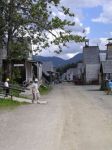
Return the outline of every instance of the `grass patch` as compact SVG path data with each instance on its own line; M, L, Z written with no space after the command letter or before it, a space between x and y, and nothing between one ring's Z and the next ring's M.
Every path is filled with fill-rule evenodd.
M51 86L47 86L41 85L39 88L40 94L43 95L48 94L52 89L52 87Z
M5 99L1 98L0 101L0 108L3 107L8 107L12 106L10 107L14 106L18 106L27 104L29 103L23 102L14 101L10 99Z
M18 97L19 97L20 91L14 90L10 90L11 95Z

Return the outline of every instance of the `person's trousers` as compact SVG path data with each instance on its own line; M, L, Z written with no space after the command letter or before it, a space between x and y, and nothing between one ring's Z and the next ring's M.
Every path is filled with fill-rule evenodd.
M33 95L33 101L38 101L39 97L40 99L40 95L39 91L34 92L32 93Z
M9 94L9 88L5 88L5 96L8 96Z

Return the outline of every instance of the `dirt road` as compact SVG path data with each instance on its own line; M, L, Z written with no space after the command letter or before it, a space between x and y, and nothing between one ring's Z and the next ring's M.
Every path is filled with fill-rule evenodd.
M0 150L112 150L112 95L107 95L103 92L99 91L97 86L75 86L71 84L63 83L65 84L56 85L52 91L49 95L43 97L42 99L48 101L47 105L32 104L16 108L12 110L10 109L4 111L0 109Z

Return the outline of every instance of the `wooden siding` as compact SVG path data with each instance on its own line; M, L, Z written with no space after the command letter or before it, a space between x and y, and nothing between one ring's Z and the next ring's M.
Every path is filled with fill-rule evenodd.
M107 52L107 60L112 60L112 49L108 49Z
M77 68L71 68L69 69L68 69L66 73L66 77L68 81L72 81L75 75L76 78L78 76L77 72Z
M105 61L106 61L107 53L101 53L101 51L99 55L100 57L100 62Z
M86 69L85 67L86 73L86 82L90 82L93 81L98 80L98 78L100 70L100 64L86 64Z
M82 63L78 63L77 68L78 77L80 78L80 77L84 72L84 64Z
M107 48L108 50L112 50L112 43L108 43L110 44L107 44Z
M107 46L107 60L112 60L112 43L108 43Z
M42 64L41 64L37 62L37 77L39 81L42 79Z
M97 46L87 46L89 47L84 47L83 50L83 63L86 64L96 64L100 63L99 52L99 47Z
M104 74L111 73L112 73L112 60L108 60L103 62L102 63L103 74L106 73Z
M33 71L32 63L30 63L27 61L25 62L26 76L26 81L29 82L33 80L33 74L32 69Z

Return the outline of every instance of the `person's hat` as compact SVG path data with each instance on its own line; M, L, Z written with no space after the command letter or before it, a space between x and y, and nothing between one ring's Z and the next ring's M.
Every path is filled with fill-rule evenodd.
M9 78L7 78L6 81L9 81Z
M38 79L36 77L35 82L38 82Z

